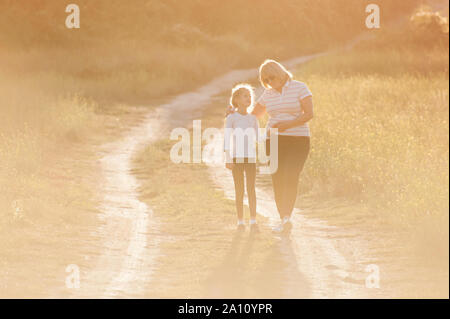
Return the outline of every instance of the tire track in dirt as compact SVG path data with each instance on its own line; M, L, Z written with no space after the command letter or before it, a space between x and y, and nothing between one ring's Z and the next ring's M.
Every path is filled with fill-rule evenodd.
M103 178L101 192L103 196L99 208L101 212L99 218L102 224L93 232L92 236L99 239L103 248L102 254L98 258L95 267L89 271L81 283L81 287L77 294L86 297L102 297L106 298L115 297L130 297L142 295L144 284L151 276L153 270L154 260L158 253L157 234L148 233L158 228L157 222L153 217L153 211L145 203L140 201L138 197L139 182L132 173L132 160L135 153L140 147L158 137L158 125L148 126L149 114L146 119L140 124L130 130L125 137L115 142L103 145L100 154L101 158L100 162L104 179Z

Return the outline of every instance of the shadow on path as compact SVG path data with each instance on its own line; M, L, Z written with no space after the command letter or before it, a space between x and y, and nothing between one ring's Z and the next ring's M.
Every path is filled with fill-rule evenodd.
M236 231L233 236L227 253L221 263L212 271L204 285L206 298L308 298L310 289L307 279L299 272L294 249L289 234L278 237L272 236L267 244L267 237L260 241L265 234L259 233L241 233ZM269 233L270 229L264 229L263 233Z

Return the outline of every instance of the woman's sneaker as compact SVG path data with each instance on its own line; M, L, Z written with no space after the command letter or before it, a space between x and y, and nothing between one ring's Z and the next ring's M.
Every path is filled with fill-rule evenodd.
M283 230L284 232L288 232L292 229L292 225L293 226L291 221L289 217L284 217L283 220L282 225L283 223Z
M282 222L281 224L273 228L272 231L275 233L282 233L284 229L284 225Z
M279 226L275 227L273 230L273 232L278 233L288 233L292 229L292 225L293 226L291 221L290 218L286 217L284 217L281 222Z

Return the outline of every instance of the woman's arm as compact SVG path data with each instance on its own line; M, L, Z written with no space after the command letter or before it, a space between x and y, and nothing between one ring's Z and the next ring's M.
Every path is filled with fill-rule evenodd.
M266 110L265 106L259 103L256 103L251 114L257 117L258 118L260 118L265 114Z
M306 123L312 119L314 114L313 113L313 103L312 96L308 96L300 101L302 107L303 113L298 117L294 120L280 122L274 125L273 128L278 128L279 132L282 132L292 127L300 126Z
M225 118L226 117L229 115L234 113L235 112L235 108L231 105L229 105L226 110Z

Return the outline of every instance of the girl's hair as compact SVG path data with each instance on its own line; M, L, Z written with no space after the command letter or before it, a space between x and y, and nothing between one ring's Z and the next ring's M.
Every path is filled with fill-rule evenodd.
M293 78L292 74L288 71L286 69L283 65L278 62L274 60L268 59L260 66L259 71L260 81L263 87L267 89L271 88L270 84L269 84L267 79L270 77L273 77L281 79L291 79Z
M251 85L244 83L243 83L235 86L232 90L231 96L230 99L230 103L235 109L237 106L237 102L236 104L237 99L243 92L248 91L250 95L251 99L251 104L249 107L253 106L254 96L254 91Z

